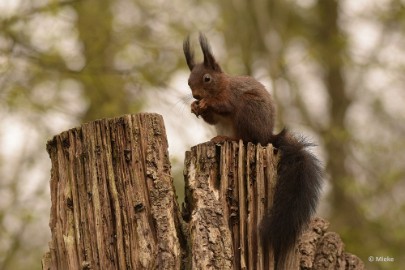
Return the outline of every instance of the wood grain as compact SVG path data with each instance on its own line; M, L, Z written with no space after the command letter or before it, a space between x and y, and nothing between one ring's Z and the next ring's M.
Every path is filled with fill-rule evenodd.
M50 223L52 238L49 244L50 251L43 261L44 265L43 269L179 269L182 257L178 230L179 212L175 197L169 162L166 136L162 116L155 114L126 115L119 118L98 120L61 133L48 142L47 147L52 163L50 187L52 204Z
M42 259L42 269L202 269L242 269L273 270L272 254L264 253L258 231L261 219L272 206L277 177L278 150L272 147L240 142L204 143L193 147L186 153L184 170L185 190L185 200L181 213L176 199L168 154L168 145L162 116L155 114L139 114L95 121L61 133L48 142L47 148L52 164L50 184L52 205L50 219L51 238L48 251ZM286 269L364 269L364 263L357 257L344 251L344 244L337 233L327 231L329 223L321 218L314 218L288 257Z
M241 142L224 142L220 144L209 142L195 146L186 154L185 169L186 197L183 212L187 213L187 218L190 227L191 249L193 256L192 269L268 269L263 254L258 237L258 229L261 218L270 205L275 184L277 157L273 153L272 145L266 147L250 144L246 146ZM211 248L218 249L218 252L206 252ZM215 232L215 237L210 236Z

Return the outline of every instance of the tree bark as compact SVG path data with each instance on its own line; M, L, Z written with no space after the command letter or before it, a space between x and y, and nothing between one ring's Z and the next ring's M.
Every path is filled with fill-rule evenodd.
M185 200L181 215L176 199L168 156L167 143L162 117L156 114L139 114L95 121L57 135L46 145L52 162L50 187L52 203L50 223L52 238L49 244L49 252L42 257L43 269L260 269L273 269L271 254L265 254L261 247L261 241L257 232L262 216L271 206L276 182L277 152L271 145L263 146L240 142L206 143L192 147L186 154L184 174L185 180ZM364 265L358 258L343 251L343 244L336 233L326 232L329 223L316 217L289 256L289 269L364 269Z
M48 142L47 147L52 163L50 187L52 202L50 224L52 239L49 245L49 253L43 259L43 269L179 269L181 265L182 249L180 244L179 211L171 178L166 136L162 117L156 114L140 114L138 115L126 115L120 118L98 120L60 134Z
M240 141L239 143L233 142L225 142L221 144L207 143L196 146L186 153L185 168L186 197L182 215L189 224L193 255L192 269L269 269L261 247L257 232L260 220L267 208L271 205L274 188L276 159L271 145L266 147L256 146L250 143L246 146ZM221 252L215 252L216 248Z

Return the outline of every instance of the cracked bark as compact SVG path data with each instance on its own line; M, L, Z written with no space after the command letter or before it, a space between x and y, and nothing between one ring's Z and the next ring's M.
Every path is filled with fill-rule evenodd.
M52 204L50 222L52 237L49 248L42 261L43 269L260 269L272 269L270 254L264 254L256 230L264 213L271 206L276 177L277 155L271 144L265 147L239 142L227 142L216 144L209 142L192 147L186 154L184 174L185 182L185 201L181 214L178 206L170 170L166 135L162 117L156 114L137 114L95 121L61 133L48 142L47 147L52 163L50 187ZM313 220L290 256L290 269L364 269L362 262L355 256L344 252L343 244L336 233L327 232L328 222L318 218Z
M260 247L260 241L257 237L257 230L261 217L266 209L271 203L271 197L265 195L271 193L274 187L276 157L273 153L273 146L263 147L249 144L245 147L242 142L226 142L216 145L211 142L195 146L186 155L185 168L186 196L183 211L183 217L189 222L193 254L202 254L192 258L192 269L263 269L265 263L262 249ZM207 246L217 248L219 252L207 252ZM204 256L205 260L199 258Z
M140 114L138 115L126 115L119 118L98 120L61 133L48 142L47 147L52 163L50 187L52 204L50 222L52 238L49 244L49 251L43 259L43 269L179 269L181 264L181 250L179 231L179 211L170 174L170 163L168 158L167 143L162 117L156 114Z

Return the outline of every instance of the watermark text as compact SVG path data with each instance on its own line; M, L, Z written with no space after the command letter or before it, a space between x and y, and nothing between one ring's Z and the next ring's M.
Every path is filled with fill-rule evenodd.
M387 256L369 256L368 259L369 262L394 262L395 260L395 258Z

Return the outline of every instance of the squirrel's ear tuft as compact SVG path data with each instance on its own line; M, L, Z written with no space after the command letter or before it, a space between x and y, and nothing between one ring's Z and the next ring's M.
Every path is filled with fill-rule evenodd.
M187 64L191 72L194 67L195 65L194 58L194 54L190 47L190 39L188 35L187 37L183 43L183 49L185 56Z
M200 32L199 38L200 44L204 57L204 61L203 63L206 68L210 68L218 72L222 72L222 70L218 63L216 61L212 53L211 48L205 35Z

